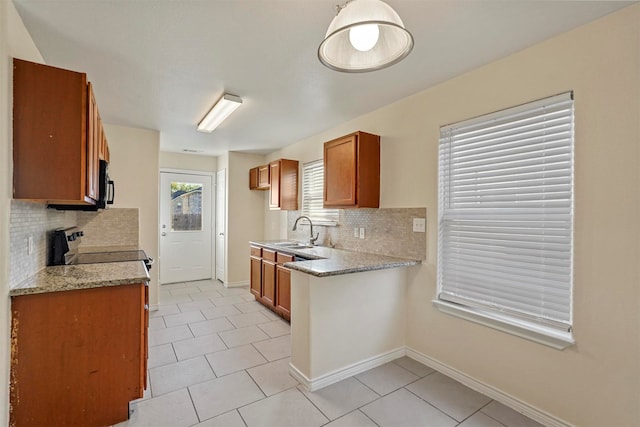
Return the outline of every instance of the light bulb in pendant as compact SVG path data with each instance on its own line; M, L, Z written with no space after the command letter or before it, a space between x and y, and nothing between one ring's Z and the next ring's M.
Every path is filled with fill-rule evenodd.
M371 50L377 43L379 36L379 29L377 24L365 24L352 27L349 31L349 39L352 46L359 51L365 52Z

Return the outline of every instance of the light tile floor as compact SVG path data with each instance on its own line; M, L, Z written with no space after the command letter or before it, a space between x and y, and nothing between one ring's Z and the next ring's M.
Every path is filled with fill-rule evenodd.
M145 397L131 404L131 418L117 427L185 427L190 426L213 427L305 427L323 426L334 427L391 426L530 427L541 425L515 411L407 357L401 358L310 394L287 372L290 355L290 329L287 323L255 301L247 288L226 288L217 282L209 280L160 286L160 309L151 313L149 325L149 382Z

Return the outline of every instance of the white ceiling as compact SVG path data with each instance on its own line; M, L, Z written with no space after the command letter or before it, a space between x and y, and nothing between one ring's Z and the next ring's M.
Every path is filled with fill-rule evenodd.
M196 150L204 154L218 155L228 150L266 153L300 140L585 23L632 3L612 1L439 0L387 0L401 17L415 40L414 50L405 60L387 69L365 74L345 74L326 69L317 58L317 49L335 12L335 5L343 0L12 0L47 64L87 73L93 84L103 121L112 124L160 130L162 151ZM211 134L196 133L196 124L225 91L243 97L244 105Z

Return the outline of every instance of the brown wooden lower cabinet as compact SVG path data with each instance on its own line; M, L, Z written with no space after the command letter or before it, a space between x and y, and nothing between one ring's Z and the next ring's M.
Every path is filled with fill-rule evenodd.
M276 303L276 252L267 249L263 249L262 270L262 289L261 302L268 307L275 307Z
M260 248L256 246L251 246L251 255L250 259L251 271L251 285L250 289L258 301L287 320L290 320L290 278L291 274L289 269L285 268L282 264L293 261L294 257L290 255L277 252L272 250Z
M258 301L261 299L262 291L262 248L251 246L250 267L250 291Z
M291 290L291 271L288 269L278 264L276 273L277 277L276 281L277 293L276 299L277 303L276 308L278 313L288 320L290 320L291 298L290 292Z
M16 296L12 297L10 416L10 426L99 426L112 425L128 419L130 401L142 397L146 387L148 307L148 290L146 284L134 284Z
M291 271L282 265L285 263L294 261L294 256L278 253L277 256L276 279L276 311L282 316L290 321L291 297L290 299L291 279Z

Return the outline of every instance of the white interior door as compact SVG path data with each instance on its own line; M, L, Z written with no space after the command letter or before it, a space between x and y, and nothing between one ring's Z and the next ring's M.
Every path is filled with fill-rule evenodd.
M216 238L216 278L223 283L225 282L225 264L226 224L226 169L217 172L216 179L216 230L215 234Z
M212 278L212 176L181 173L161 172L160 221L160 284L208 279Z

